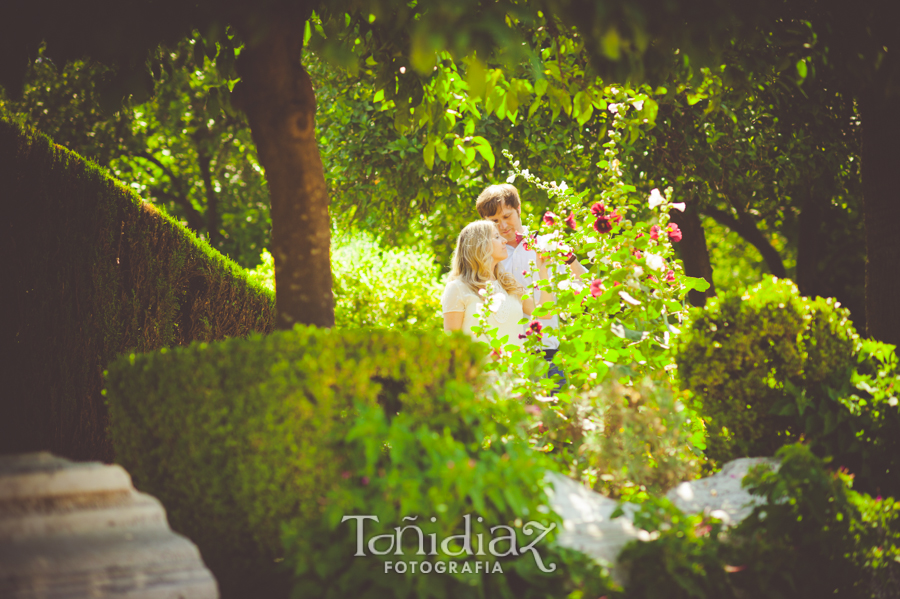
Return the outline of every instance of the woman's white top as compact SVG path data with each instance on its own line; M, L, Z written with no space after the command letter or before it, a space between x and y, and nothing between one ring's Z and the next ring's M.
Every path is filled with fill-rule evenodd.
M504 346L509 343L521 346L524 341L518 337L524 333L524 326L518 323L524 316L521 299L507 293L498 281L491 281L485 291L486 302L465 283L458 279L449 282L445 288L442 299L443 313L464 312L462 330L477 340L488 341L488 337L484 335L476 336L472 330L473 326L479 325L478 316L480 310L488 309L487 328L497 328L496 337L502 340Z

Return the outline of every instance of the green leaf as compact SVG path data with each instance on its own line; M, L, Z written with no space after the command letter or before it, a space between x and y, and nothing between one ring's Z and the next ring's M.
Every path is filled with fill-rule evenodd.
M431 170L434 164L435 150L435 146L436 140L429 140L426 144L423 150L423 156L426 166Z
M495 156L489 143L484 137L480 136L473 137L473 143L475 143L475 149L480 153L482 157L488 164L491 169L493 169L495 164Z
M707 290L710 286L709 282L702 278L696 277L682 277L686 287L689 289L697 290L703 292Z
M805 59L800 59L796 64L796 69L799 76L802 81L807 77L808 69Z

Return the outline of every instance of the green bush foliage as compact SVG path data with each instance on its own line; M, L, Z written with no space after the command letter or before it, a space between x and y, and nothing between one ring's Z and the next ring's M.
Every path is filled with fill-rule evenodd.
M600 385L579 393L572 400L552 409L529 408L536 412L540 410L540 427L539 445L550 452L562 471L584 482L603 494L614 497L632 497L636 494L663 493L680 482L694 478L699 474L705 436L702 421L691 408L685 393L675 394L664 372L635 377L632 384L627 369L619 367Z
M286 596L290 576L273 561L284 557L280 539L281 525L305 526L317 522L330 499L343 485L358 484L359 476L346 480L341 474L361 468L354 453L361 440L348 436L360 414L378 405L390 418L398 412L411 419L453 419L451 400L436 401L453 384L463 385L476 379L482 354L465 336L366 330L344 331L297 327L294 331L259 335L122 357L110 366L107 379L112 431L118 461L130 472L138 488L159 498L166 507L173 528L194 540L226 597ZM367 438L375 449L387 439ZM330 560L318 559L317 567L327 568Z
M0 451L13 452L47 449L71 458L113 461L107 413L101 393L104 367L119 354L270 330L274 322L274 298L267 290L248 281L242 268L222 256L173 219L148 204L101 169L37 133L0 120L0 183L3 217L0 245L4 259L0 263L0 339L2 360L0 383L5 398L0 403Z
M375 327L402 330L442 330L442 319L440 300L443 287L438 277L438 270L433 255L426 251L407 247L383 248L370 236L363 233L355 233L344 237L335 236L332 254L332 271L335 300L335 327L340 328ZM251 277L274 291L274 272L272 255L264 250L259 267L248 272Z
M552 529L532 553L521 549L538 540L543 530L560 524L559 517L547 508L542 475L552 465L546 456L530 447L526 428L527 416L522 403L503 394L461 385L447 385L443 393L435 395L432 412L427 415L401 411L392 415L376 405L357 402L356 415L345 441L346 457L342 476L350 483L333 489L324 502L324 516L316 526L299 521L285 527L286 561L298 576L293 597L321 598L326 597L483 598L598 597L615 586L598 565L579 553L561 548L552 542L558 529ZM420 556L417 533L405 532L400 543L385 537L374 546L386 555L373 555L367 543L364 557L356 555L359 523L341 520L347 514L377 516L378 522L366 520L364 542L368 543L379 534L394 538L396 529L414 524L424 533L427 553L429 535L436 534L436 555ZM442 540L463 534L469 525L472 553L465 553L464 541L460 536L444 551ZM506 534L514 535L517 554L509 541L501 541L494 552L491 543ZM397 573L401 561L418 573ZM491 575L479 573L479 562ZM423 564L432 572L420 575Z
M804 436L818 455L831 456L857 476L857 486L862 490L900 495L897 473L900 469L900 412L896 395L898 379L897 358L892 346L860 339L849 319L849 313L830 299L801 297L791 281L770 279L739 293L732 293L710 302L706 310L697 310L677 350L678 371L683 385L694 393L709 421L708 456L722 462L741 456L772 455L782 445Z
M756 507L748 518L729 531L717 520L701 515L685 516L664 499L646 502L635 517L635 525L655 532L658 538L648 543L630 543L623 551L620 558L633 572L626 587L627 598L728 598L733 597L814 598L829 596L854 597L896 597L900 589L900 502L858 493L851 489L852 477L843 470L832 471L804 445L795 444L782 447L777 454L781 464L776 471L765 465L754 468L742 482L754 494L765 497L766 503Z

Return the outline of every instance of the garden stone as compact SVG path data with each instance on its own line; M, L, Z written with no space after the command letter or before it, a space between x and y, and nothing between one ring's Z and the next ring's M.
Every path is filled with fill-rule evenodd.
M681 510L686 513L703 513L722 520L726 525L735 525L750 515L754 507L765 503L764 497L752 495L741 486L742 479L754 465L763 464L776 466L778 462L773 458L741 458L726 463L719 472L712 476L682 483L669 491L666 496Z
M611 567L611 576L622 583L626 575L616 561L622 548L632 540L649 541L655 536L633 526L633 516L638 507L634 504L623 504L624 515L617 518L610 517L620 503L587 488L578 482L559 473L549 472L545 475L552 486L548 490L551 508L564 520L557 539L558 545L580 551ZM763 498L751 495L741 487L741 481L751 467L757 464L778 464L773 458L742 458L726 463L719 473L709 477L683 483L669 491L667 496L678 508L687 513L705 513L722 520L729 525L735 525L748 516L755 505L765 503Z
M195 545L169 529L164 509L158 500L135 490L127 472L119 466L93 462L77 463L43 452L0 457L0 597L12 599L99 598L134 599L218 599L216 580L206 568Z

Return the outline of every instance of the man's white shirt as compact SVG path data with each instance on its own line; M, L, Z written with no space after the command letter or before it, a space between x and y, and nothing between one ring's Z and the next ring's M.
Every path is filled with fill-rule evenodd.
M540 278L536 271L527 277L522 273L531 270L531 262L537 263L537 253L533 250L525 250L525 242L521 242L515 247L507 244L508 257L500 263L500 268L505 272L512 274L521 286L534 295L535 306L539 304L542 290L538 289L532 290L532 284ZM544 349L553 350L559 348L559 340L553 335L543 333L542 340ZM559 324L558 316L554 314L547 320L542 319L538 320L545 327L550 327L554 330L558 330ZM529 231L525 230L523 234L527 235Z

